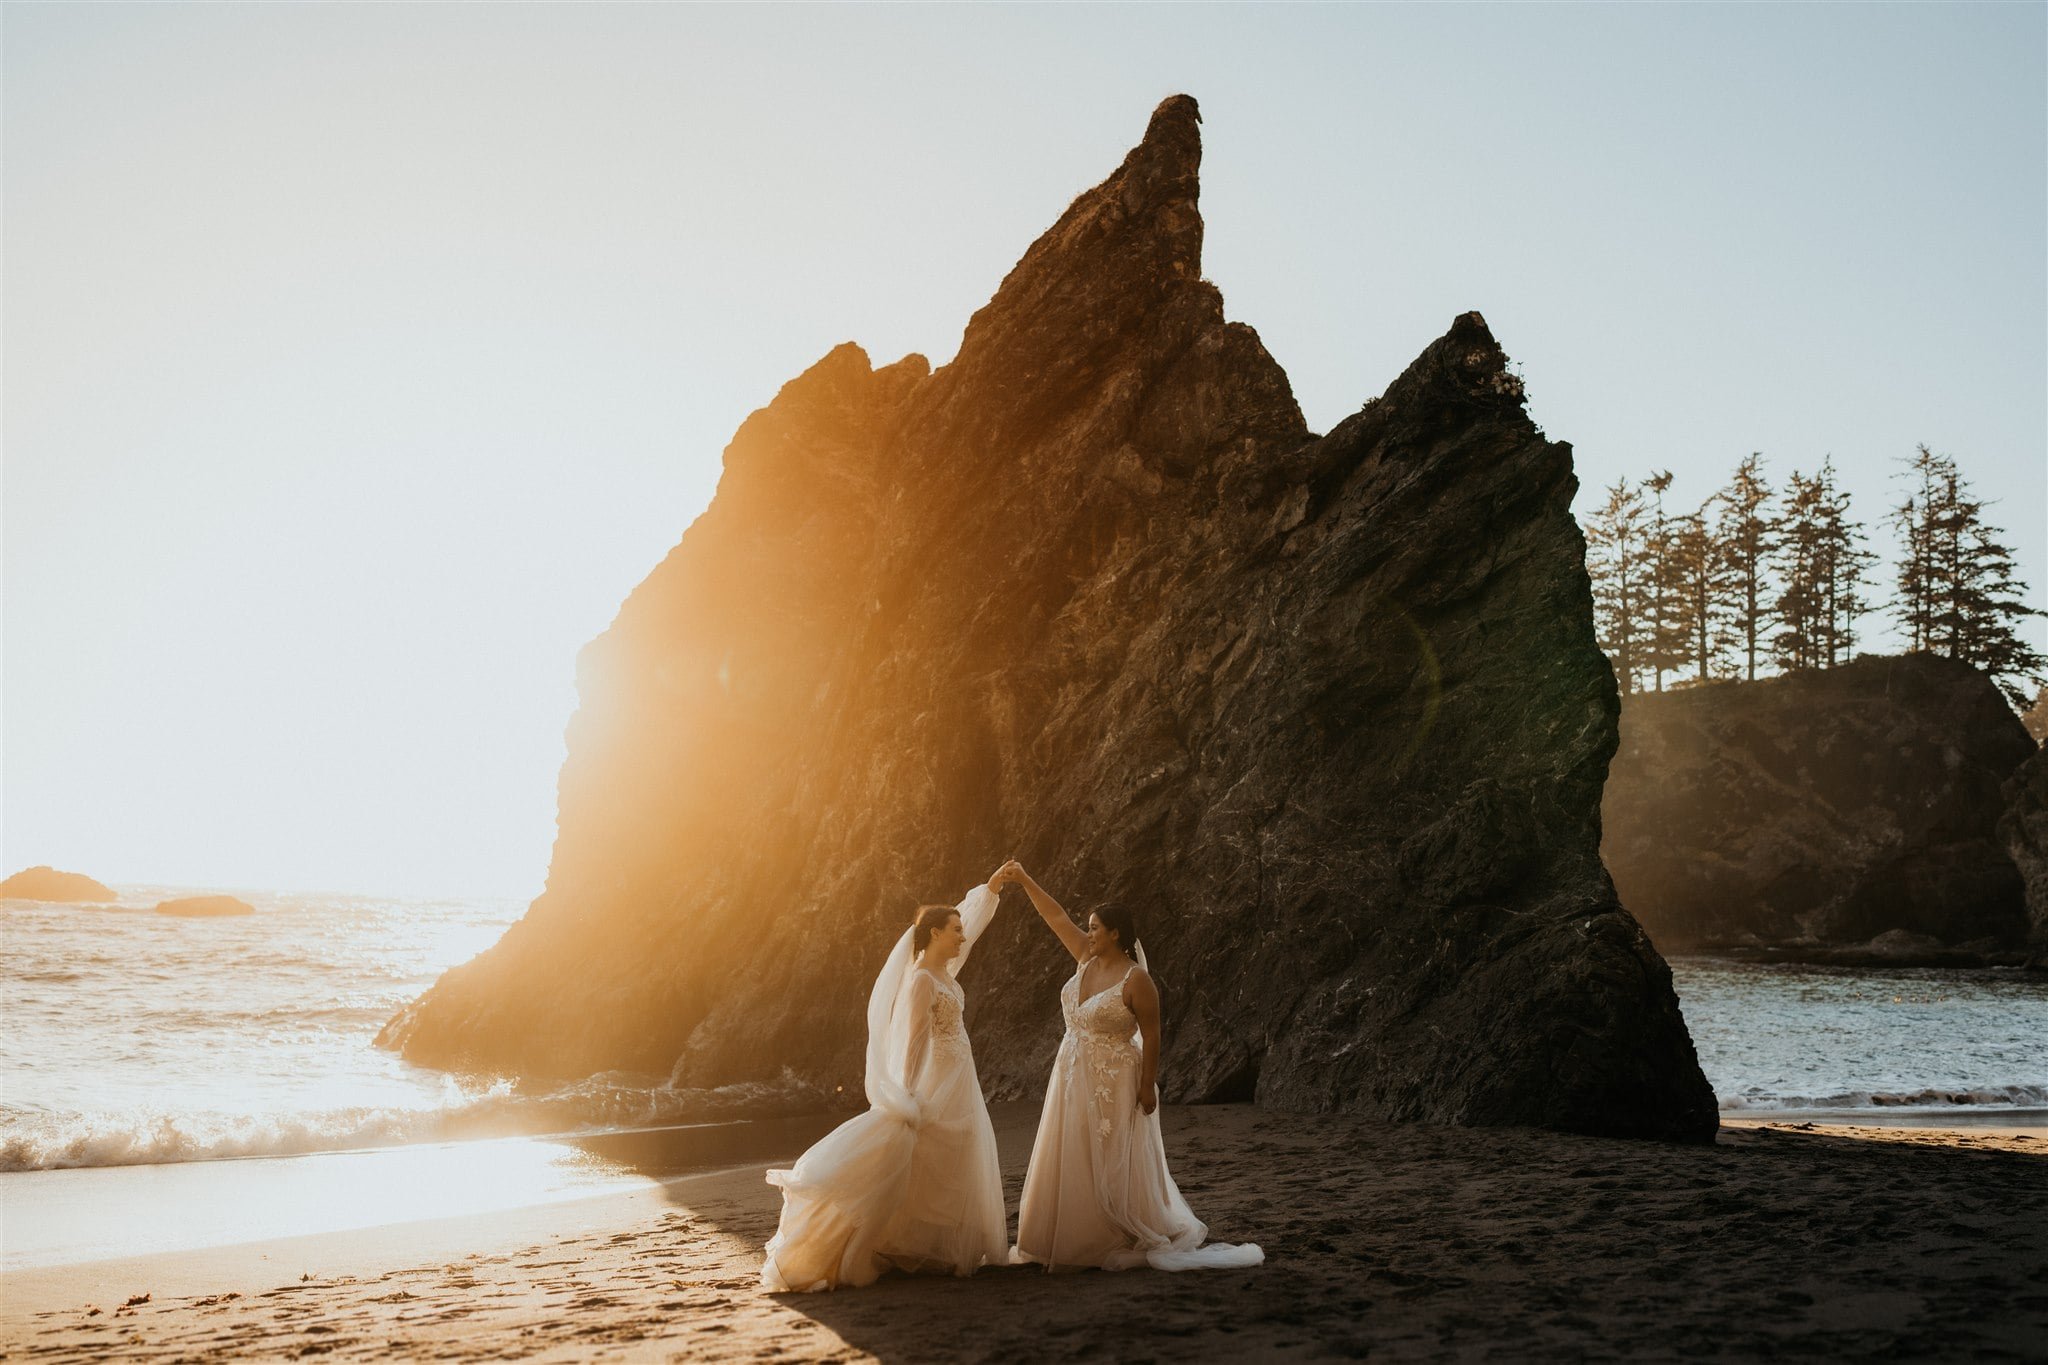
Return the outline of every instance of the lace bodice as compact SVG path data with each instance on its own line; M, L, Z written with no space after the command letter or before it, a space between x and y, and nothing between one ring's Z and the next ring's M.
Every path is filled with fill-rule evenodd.
M934 976L935 992L931 1008L930 1035L932 1050L936 1053L942 1050L966 1049L967 1037L964 1026L964 990L953 979Z
M1122 988L1130 972L1085 1000L1080 998L1081 983L1085 970L1085 963L1066 984L1062 991L1062 1012L1068 1031L1078 1035L1129 1040L1136 1027L1136 1015L1122 1000Z

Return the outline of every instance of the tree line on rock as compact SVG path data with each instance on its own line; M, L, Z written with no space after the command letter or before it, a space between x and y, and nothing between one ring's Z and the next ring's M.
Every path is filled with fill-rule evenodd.
M1583 523L1598 635L1624 694L1728 678L1756 679L1765 670L1789 672L1833 666L1854 657L1859 621L1880 611L1896 619L1911 650L1960 659L1989 673L2020 708L2027 705L2026 681L2041 682L2048 663L2019 633L2024 619L2042 614L2027 605L2003 531L1986 520L1987 503L1973 496L1954 459L1922 445L1902 463L1909 494L1884 519L1897 538L1897 566L1890 600L1879 599L1878 556L1868 548L1868 527L1856 518L1829 458L1813 474L1793 470L1781 492L1770 486L1761 452L1741 459L1727 484L1690 511L1672 512L1664 504L1675 478L1668 469L1639 480L1617 480Z

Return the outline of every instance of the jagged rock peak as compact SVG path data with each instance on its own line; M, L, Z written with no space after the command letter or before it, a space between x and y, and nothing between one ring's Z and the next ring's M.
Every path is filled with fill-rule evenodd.
M1202 153L1199 107L1192 96L1181 94L1168 97L1155 109L1143 138L1119 170L1124 209L1134 216L1150 211L1187 209L1196 235L1192 243L1191 273L1199 273L1200 217L1192 211L1199 196L1199 173ZM1183 227L1187 224L1175 217L1171 226Z
M1043 383L1074 369L1062 354L1082 350L1084 363L1136 329L1156 323L1170 297L1200 282L1203 224L1198 205L1201 150L1198 109L1192 97L1176 94L1156 109L1142 140L1107 179L1076 197L1059 219L1030 246L991 299L970 321L952 369L971 374L991 356ZM1213 302L1213 320L1221 323L1221 301L1204 285Z
M876 381L892 392L903 390L931 373L929 361L919 353L911 352L891 364L876 368L864 348L849 340L839 344L797 376L784 384L775 401L780 403L785 397L798 398L814 393L853 389L866 390Z
M818 448L816 425L818 409L829 406L843 414L838 426L873 425L875 412L895 407L932 373L927 358L915 352L877 370L864 349L854 342L843 342L781 387L772 401L749 415L722 455L725 469L731 470L763 455L798 469L814 466L820 456L830 453Z
M714 501L583 657L546 893L495 948L447 975L384 1032L413 1059L563 1077L610 1069L668 1073L677 1086L858 1084L864 991L916 903L954 895L1014 853L1079 914L1112 897L1137 905L1165 997L1166 1097L1702 1140L1718 1122L1664 963L1616 899L1598 855L1600 790L1615 743L1615 683L1594 637L1569 447L1537 431L1480 316L1460 317L1388 393L1320 440L1309 437L1282 370L1200 274L1199 119L1194 100L1175 96L1155 111L1143 141L1028 249L942 370L871 371L857 348L836 352L747 422ZM993 1099L1035 1094L1063 1031L1056 1000L1074 965L1028 912L999 915L965 975L980 1079Z
M1382 402L1395 403L1407 401L1455 401L1520 410L1526 398L1523 381L1510 370L1508 358L1478 311L1469 311L1457 317L1448 332L1419 355L1388 390Z
M1076 198L1058 222L1027 253L1013 277L1040 258L1102 234L1122 230L1139 239L1154 242L1162 270L1175 277L1192 279L1200 276L1203 223L1198 209L1201 155L1200 116L1195 99L1184 94L1169 97L1154 111L1144 136L1114 173L1098 186Z

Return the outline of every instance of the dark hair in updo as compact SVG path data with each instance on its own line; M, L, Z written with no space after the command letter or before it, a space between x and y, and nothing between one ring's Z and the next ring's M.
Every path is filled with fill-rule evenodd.
M1119 947L1127 954L1135 958L1138 939L1138 931L1135 913L1121 902L1110 901L1095 906L1091 912L1104 928L1115 934Z
M957 907L948 905L933 904L920 907L915 916L912 942L914 955L920 954L928 947L934 932L944 926L948 918L958 915Z

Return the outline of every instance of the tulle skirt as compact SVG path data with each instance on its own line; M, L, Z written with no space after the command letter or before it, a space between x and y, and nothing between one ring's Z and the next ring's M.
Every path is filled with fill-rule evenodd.
M811 1291L870 1284L887 1268L968 1275L984 1263L1002 1263L1007 1251L1007 1222L994 1136L970 1053L963 1047L952 1053L935 1051L919 1094L919 1123L876 1108L848 1120L804 1153L790 1170L769 1170L766 1178L784 1192L780 1227L766 1249L761 1283L771 1291Z
M1263 1262L1263 1251L1256 1245L1203 1244L1208 1230L1190 1209L1168 1170L1157 1109L1148 1116L1136 1107L1139 1050L1127 1039L1088 1038L1070 1031L1053 1067L1023 1189L1013 1261L1043 1264L1049 1269L1153 1267L1164 1270L1245 1267Z

